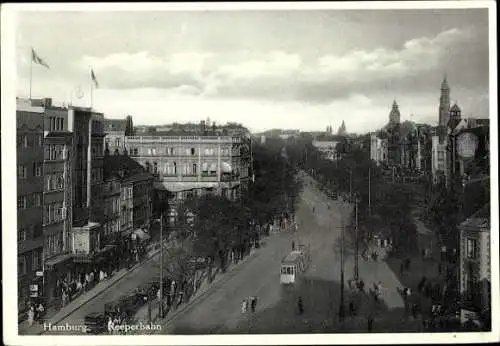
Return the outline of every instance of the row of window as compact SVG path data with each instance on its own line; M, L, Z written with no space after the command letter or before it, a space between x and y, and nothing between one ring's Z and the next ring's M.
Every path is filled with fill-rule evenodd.
M120 200L117 198L115 198L110 201L108 199L108 202L105 207L106 212L104 213L109 217L110 217L120 212Z
M466 258L474 260L477 259L477 241L476 239L468 238L466 240Z
M43 221L44 225L62 221L66 219L66 215L67 209L63 207L63 203L61 202L56 202L54 203L46 204L44 207L44 212Z
M180 155L193 156L198 155L199 151L194 148L181 148L167 147L164 151L158 148L152 147L154 148L145 148L140 150L140 152L138 148L131 148L129 152L132 155L144 155L153 156L162 155L173 156ZM217 148L204 148L202 152L205 156L214 156L218 154ZM229 156L231 151L230 152L230 148L221 148L219 153L223 156Z
M133 211L130 209L127 210L126 207L123 211L122 209L121 218L121 225L123 229L126 225L127 225L131 224L133 220Z
M43 174L43 162L35 162L33 163L32 164L32 175L36 177L41 177ZM20 164L18 167L17 171L18 179L27 179L28 177L28 167L29 166Z
M64 189L64 174L61 172L56 172L58 173L48 174L45 177L45 183L46 191L56 191Z
M121 199L124 200L130 199L133 198L133 187L123 187L121 193Z
M114 233L119 232L120 228L120 226L119 221L115 220L111 220L111 221L105 223L104 226L104 236L110 235L110 234Z
M44 252L44 257L47 258L51 257L60 253L61 253L62 249L62 233L56 233L58 234L53 234L46 237L45 238L45 242L43 250Z
M172 163L168 162L164 162L162 169L159 166L157 162L153 162L152 167L149 161L145 161L145 167L148 172L151 172L156 174L161 173L167 175L177 175L179 171L179 165L175 162ZM188 164L190 163L184 163L181 167L180 173L183 175L198 175L198 164L196 163ZM201 165L201 173L204 175L215 175L217 171L217 163L208 163L206 162Z
M27 266L28 262L27 257L26 255L21 255L19 256L18 257L18 276L25 275L27 274ZM32 268L30 268L34 271L41 269L41 259L40 252L38 251L33 251L32 254Z
M49 131L64 131L64 118L58 117L49 117Z
M17 206L18 210L22 210L27 209L33 207L41 207L42 205L42 193L37 192L32 194L22 195L18 196L17 202Z
M43 138L41 134L27 134L23 135L18 135L17 138L17 147L20 148L27 148L36 147L34 146L42 147L43 143Z
M44 159L47 160L65 160L67 157L67 152L65 149L64 145L58 145L50 144L45 146L44 155Z
M98 182L102 181L104 176L103 169L104 168L93 168L91 171L91 182Z

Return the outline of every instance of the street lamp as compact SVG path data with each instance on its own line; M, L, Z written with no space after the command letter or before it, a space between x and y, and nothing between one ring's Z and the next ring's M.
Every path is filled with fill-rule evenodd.
M355 192L355 259L354 274L354 278L356 282L358 281L359 277L359 246L358 225L358 214L359 198L359 194Z
M155 220L155 221L159 221L160 225L160 268L159 283L160 289L159 287L160 292L159 301L159 314L160 318L163 318L163 212L160 213L160 218Z
M344 305L344 227L343 208L341 207L341 240L341 275L340 282L341 280L340 297L339 318L340 322L343 322L344 318L344 310L345 312Z

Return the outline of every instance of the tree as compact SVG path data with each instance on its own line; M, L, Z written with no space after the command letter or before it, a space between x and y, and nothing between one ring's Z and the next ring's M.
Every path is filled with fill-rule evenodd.
M240 205L229 200L224 197L212 195L208 195L199 199L193 207L194 220L193 229L196 230L194 245L194 253L200 256L207 257L213 262L217 259L222 270L225 270L227 255L229 251L238 246L246 239L244 234L246 229L244 214Z

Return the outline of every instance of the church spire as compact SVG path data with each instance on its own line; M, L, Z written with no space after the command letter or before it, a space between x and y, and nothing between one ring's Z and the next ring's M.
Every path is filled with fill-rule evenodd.
M393 125L395 124L399 124L400 122L400 114L399 107L396 101L394 99L391 111L389 115L389 123Z
M345 135L346 133L346 128L345 121L343 120L341 125L338 130L338 135Z
M441 84L441 92L439 108L439 125L447 126L449 120L450 104L450 90L447 79L446 74Z

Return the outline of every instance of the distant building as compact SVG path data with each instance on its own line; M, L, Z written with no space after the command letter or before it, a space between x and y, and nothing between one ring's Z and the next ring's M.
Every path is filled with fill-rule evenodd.
M375 161L378 166L382 163L387 163L388 157L388 144L386 138L379 138L375 132L370 135L370 156L371 160Z

